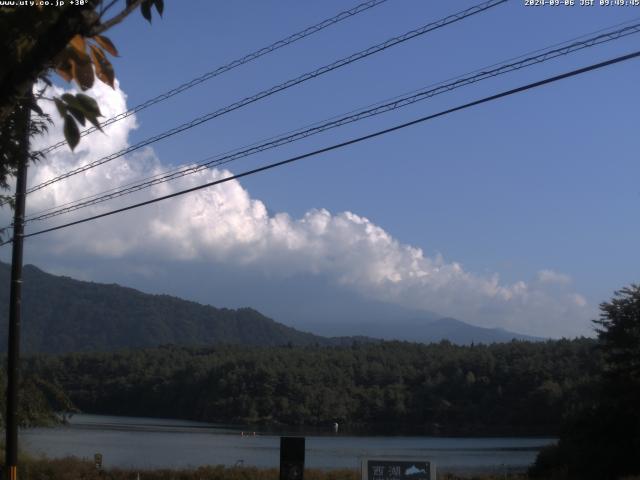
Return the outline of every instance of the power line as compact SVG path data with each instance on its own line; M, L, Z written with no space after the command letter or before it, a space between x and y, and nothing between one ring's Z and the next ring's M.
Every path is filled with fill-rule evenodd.
M182 132L230 112L289 88L337 69L412 39L487 10L504 3L509 0L489 0L482 3L405 33L334 62L270 88L220 109L197 118L191 121L140 142L136 144L72 170L30 188L26 193L32 193L64 179L91 169L161 140Z
M414 90L385 100L373 103L361 108L355 109L340 115L336 115L327 119L313 123L297 129L291 130L285 133L254 142L251 144L231 150L220 155L236 152L242 149L275 139L281 136L289 134L339 118L393 100L399 99L407 95L417 93L426 88L437 86L473 74L510 62L517 60L560 46L565 46L570 42L574 42L602 32L633 23L639 21L640 17L635 18L587 33L581 35L573 38L531 51L525 53L518 56L503 60L473 71L458 75L439 82L433 83L421 89ZM65 206L106 194L137 183L144 180L149 180L163 176L184 169L187 165L181 165L172 169L161 172L155 175L135 180L117 187L112 188L105 191L90 195L52 207L47 208L31 214L30 217ZM214 155L203 160L204 161L214 157ZM612 35L617 32L611 32Z
M455 81L447 83L441 82L434 88L427 87L376 105L371 108L367 107L352 113L314 124L308 128L299 129L291 133L272 138L262 144L258 143L220 155L212 156L193 166L184 166L161 173L140 181L134 182L61 205L49 208L31 215L27 222L44 220L104 202L192 174L216 166L223 165L244 157L293 142L331 129L404 107L446 92L490 78L535 65L594 46L622 38L640 32L640 23L557 48L545 51L537 55L528 57L520 56L517 61L491 68L481 69L474 75L459 76Z
M187 90L235 68L243 65L314 34L326 28L386 2L388 0L369 0L323 21L291 35L260 49L228 63L152 98L128 110L106 120L101 123L101 127L105 127L130 116ZM49 153L65 145L67 141L61 141L42 150L43 155ZM82 131L80 135L82 137L99 130L93 126Z
M56 182L113 160L131 152L160 140L189 129L266 97L354 62L416 37L458 21L504 3L509 0L490 0L485 2L403 34L334 62L270 88L223 108L200 117L127 148L56 177L30 188L27 193L31 193Z
M238 152L243 149L259 145L263 143L325 123L370 108L420 92L427 88L443 85L447 82L452 82L473 74L482 72L500 65L522 59L556 47L569 46L569 42L574 42L619 27L637 22L640 17L635 18L603 28L557 43L541 48L483 67L439 82L430 84L425 87L381 101L320 121L274 136L253 143L221 154L203 159L199 165L203 165L209 160L233 153ZM104 191L82 197L65 203L40 210L29 215L32 220L40 220L32 217L64 207L76 204L85 200L93 199L137 184L141 182L151 180L186 169L191 170L188 165L180 165L172 169L150 176L138 179ZM604 35L611 36L621 33L618 37L609 39L614 40L627 35L622 32L627 29L622 29L618 31L604 33ZM589 38L584 43L594 40ZM630 27L635 30L636 26ZM637 33L633 31L628 34Z
M368 140L421 123L459 111L539 87L605 67L640 57L640 50L635 52L584 67L505 91L487 97L404 123L366 135L277 162L273 163L238 174L160 197L75 221L23 235L25 238L44 234L91 221L148 205L237 179L258 173L341 148ZM4 241L0 246L9 243L13 240Z

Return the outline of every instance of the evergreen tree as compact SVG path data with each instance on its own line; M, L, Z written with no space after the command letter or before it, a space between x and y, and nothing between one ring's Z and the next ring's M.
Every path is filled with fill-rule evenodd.
M585 391L581 404L566 418L558 446L544 450L539 456L531 472L535 476L546 476L550 473L562 473L572 479L617 479L629 475L640 474L640 286L632 285L616 292L612 300L600 305L601 313L600 318L596 320L599 345L603 358L602 369L598 380L590 391Z

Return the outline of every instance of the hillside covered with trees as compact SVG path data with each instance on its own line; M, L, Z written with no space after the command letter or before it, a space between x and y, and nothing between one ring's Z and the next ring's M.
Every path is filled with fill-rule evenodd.
M22 341L22 351L56 353L79 351L104 351L128 348L154 347L162 344L190 345L235 344L269 346L291 344L300 345L341 343L339 339L330 339L293 329L277 322L250 308L233 309L217 308L165 295L149 295L127 287L81 281L66 277L52 275L28 264L24 269ZM9 305L9 265L0 262L0 305ZM8 322L8 309L0 309L0 352L6 349L6 334Z

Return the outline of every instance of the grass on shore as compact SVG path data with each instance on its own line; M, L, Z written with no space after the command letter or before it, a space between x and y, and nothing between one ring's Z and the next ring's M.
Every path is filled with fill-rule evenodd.
M19 466L18 479L23 480L279 480L279 472L278 468L263 469L252 467L226 467L221 465L200 467L195 469L163 469L145 470L110 468L98 471L92 461L70 457L60 459L34 458L25 456ZM304 476L305 480L360 480L360 472L353 469L327 470L311 469L305 469ZM527 476L522 474L478 475L468 475L462 476L445 473L438 473L438 480L529 480ZM624 478L620 480L640 480L638 476ZM565 480L560 478L551 478L547 480Z
M97 470L92 461L70 457L60 459L34 458L29 457L23 459L19 466L18 479L23 480L156 480L279 480L279 471L276 467L267 469L250 467L205 466L194 469L159 469L149 470L108 468L101 471ZM327 470L311 469L305 469L304 476L305 480L360 480L359 470L349 469ZM462 477L449 474L438 474L439 480L505 480L526 480L525 476L519 475L495 476L487 475Z
M153 480L279 480L279 472L277 468L263 469L248 467L205 466L194 469L157 469L151 470L108 468L101 471L97 470L93 462L72 457L58 459L29 459L20 463L18 475L19 480ZM347 469L326 471L306 469L304 474L305 480L359 480L359 472Z

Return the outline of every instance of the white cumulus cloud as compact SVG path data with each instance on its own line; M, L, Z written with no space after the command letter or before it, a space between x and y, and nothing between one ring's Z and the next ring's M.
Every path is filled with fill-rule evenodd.
M433 311L484 326L497 326L523 333L545 336L588 334L592 311L583 296L569 290L570 276L550 270L542 270L529 282L502 283L497 274L486 276L469 272L458 262L447 260L442 255L428 255L420 248L403 243L365 217L351 212L333 213L325 209L313 209L297 219L284 212L271 214L263 202L254 198L237 180L122 214L48 234L39 241L38 247L60 258L84 255L123 259L129 258L146 259L155 266L167 261L197 260L211 264L240 265L270 276L323 275L345 288L365 296L414 308ZM75 176L29 196L29 212L35 212L162 172L168 168L148 148ZM36 184L126 146L129 134L136 126L135 116L106 128L107 136L97 133L82 140L75 154L61 148L30 171L30 185ZM29 225L29 231L103 212L141 200L163 195L232 175L228 170L206 170L134 195L56 218L47 223ZM94 90L106 118L126 109L126 94L98 83ZM60 127L51 128L50 137L38 140L36 147L48 145L60 138Z
M538 272L537 277L537 281L543 284L553 284L566 285L570 284L572 280L570 276L562 273L559 273L549 269L543 269Z

